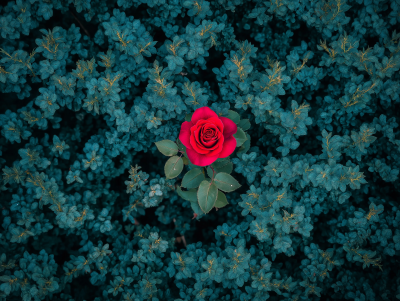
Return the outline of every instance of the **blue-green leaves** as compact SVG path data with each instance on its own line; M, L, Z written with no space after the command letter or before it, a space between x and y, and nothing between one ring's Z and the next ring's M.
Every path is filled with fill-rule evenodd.
M65 141L61 141L58 136L54 135L53 138L53 144L52 151L54 152L58 152L59 155L62 155L65 150L69 149L69 145L66 144Z
M319 158L328 160L329 159L336 160L336 161L340 158L341 154L341 150L344 145L342 137L336 135L332 137L332 133L328 133L327 131L323 130L322 133L322 140L323 154L321 154Z
M400 299L398 262L400 253L399 171L400 167L399 109L400 99L400 34L395 29L400 23L400 0L315 0L311 1L179 0L90 0L58 1L13 0L0 7L0 121L0 300L133 300L169 301L248 300L309 300L320 299L351 300ZM214 126L193 128L199 121L195 109L208 106L216 113ZM214 153L198 148L201 166L196 166L190 148L198 142L205 143ZM217 136L232 146L216 145L212 132L217 128L223 134ZM181 132L194 133L185 139Z
M16 282L18 278L16 276L12 276L5 275L1 276L0 275L0 280L2 283L0 286L0 290L1 290L7 295L8 295L13 291L17 289L17 282Z
M20 149L18 152L20 155L22 159L20 162L22 163L20 164L26 165L30 167L32 167L40 161L39 154L38 152L30 149Z
M361 161L361 156L367 153L366 148L377 139L375 136L372 136L376 131L374 127L370 127L366 124L363 124L360 128L360 132L351 131L350 139L347 135L343 138L347 140L348 144L346 151L346 153L353 158L357 158L358 161Z
M223 278L223 274L224 270L223 266L220 262L220 260L215 252L211 253L213 254L207 256L207 261L202 262L201 267L205 270L201 275L201 280L205 282L208 278L217 282L221 282Z
M252 84L255 90L261 93L266 91L273 96L282 95L287 94L283 88L283 84L290 82L290 77L284 74L286 67L281 65L281 63L277 61L273 62L269 60L269 65L270 69L266 69L266 74L262 74L259 80L253 81ZM268 61L269 59L268 55L267 57Z
M3 178L4 184L11 183L19 183L23 184L26 177L26 173L24 173L24 172L18 164L16 164L11 168L6 166L2 169L3 173Z
M189 9L187 13L189 17L194 17L195 25L199 24L201 20L208 16L212 16L212 12L210 9L210 2L203 0L199 2L195 1L187 0L183 2L183 7L187 8Z
M58 89L59 90L66 96L74 96L74 88L76 85L75 79L71 77L62 77L55 74L51 76L51 79L53 83Z
M154 47L157 42L157 41L156 41L147 40L136 43L132 48L131 54L134 58L137 64L139 64L143 61L144 57L150 57L157 52L155 47Z
M194 258L192 257L186 256L182 254L175 252L171 252L171 256L173 265L177 268L178 272L177 279L183 279L192 277L192 267L194 266L195 262Z
M95 150L94 148L91 152L86 154L86 159L82 159L82 161L84 169L88 169L89 167L93 170L95 170L102 165L102 156L97 154L96 148ZM98 150L98 147L97 148Z
M245 239L241 239L236 241L236 247L231 246L226 249L226 252L230 259L226 259L222 262L227 265L228 269L226 273L227 278L232 280L240 287L244 286L244 282L248 280L250 276L249 272L247 271L249 268L249 262L252 255L245 250Z
M189 106L191 106L195 109L199 108L200 107L206 106L208 101L209 96L207 94L203 94L207 91L203 87L202 89L199 82L194 82L186 81L182 87L182 93L188 97L185 99L185 103ZM189 120L186 121L190 121L190 118Z
M140 242L142 244L142 248L145 249L151 249L151 252L157 251L165 253L168 247L168 242L162 239L157 232L151 232L148 238L149 239L141 239Z
M165 45L167 51L169 55L166 56L166 60L168 64L168 68L175 73L177 73L181 72L183 65L184 67L185 62L183 58L186 53L188 52L188 48L186 44L185 45L185 41L177 36L175 36L172 41L168 40L166 40Z
M379 86L379 81L371 82L373 81L368 81L358 85L352 85L348 90L346 94L342 97L339 100L342 105L342 109L348 112L357 112L366 107L369 102L371 98L371 94L375 92L376 87Z
M251 222L249 233L254 235L255 236L256 236L259 241L266 241L269 237L270 239L271 234L267 226L267 223L265 219L260 220L262 221L258 221L256 220Z

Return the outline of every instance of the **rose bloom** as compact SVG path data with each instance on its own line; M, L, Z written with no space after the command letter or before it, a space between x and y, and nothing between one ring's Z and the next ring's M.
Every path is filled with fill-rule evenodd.
M237 145L236 140L233 136L237 131L237 127L235 123L228 118L219 116L208 107L200 107L193 114L190 122L186 121L182 124L179 139L186 148L187 155L192 164L199 166L203 166L210 165L219 158L225 158L232 154Z

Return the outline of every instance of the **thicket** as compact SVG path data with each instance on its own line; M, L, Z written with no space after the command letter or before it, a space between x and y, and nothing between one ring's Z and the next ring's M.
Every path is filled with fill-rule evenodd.
M399 201L400 137L398 124L400 115L400 32L400 0L273 0L269 1L251 0L17 0L0 5L0 167L2 171L0 206L0 300L175 300L391 300L400 299L400 214ZM182 198L182 176L167 180L164 173L165 159L154 143L166 139L176 141L182 124L196 109L207 105L220 116L240 118L247 134L242 139L243 145L226 160L217 161L218 168L233 175L242 187L226 195L228 206L203 214Z

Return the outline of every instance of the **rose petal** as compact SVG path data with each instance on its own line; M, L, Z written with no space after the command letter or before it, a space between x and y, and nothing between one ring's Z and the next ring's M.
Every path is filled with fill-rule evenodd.
M192 134L191 139L193 136L193 138L197 145L199 147L206 150L208 148L203 146L201 139L203 134L202 133L202 127L201 127L199 128L198 128L193 131L192 130ZM191 141L192 143L192 140Z
M224 117L219 117L223 123L224 125L224 129L223 133L225 138L231 137L231 136L237 132L237 126L231 119Z
M201 120L196 121L198 122L192 123L196 125L196 128L199 128L203 125L208 123L208 121L206 120L201 119Z
M232 136L228 137L230 138L225 138L222 150L219 154L219 158L225 158L232 154L235 149L237 144L236 139Z
M221 132L221 136L220 139L219 139L214 147L214 150L211 151L207 154L208 156L219 155L222 150L223 150L224 140L224 138Z
M200 137L200 141L199 141L205 149L208 149L210 153L207 155L211 155L212 151L217 149L220 143L218 140L222 137L223 139L223 136L221 132L215 125L211 124L205 124L202 129L202 131ZM205 131L211 131L213 135L209 137L205 137ZM219 149L218 154L220 151ZM222 140L221 143L223 142Z
M223 122L221 121L219 117L213 117L208 119L207 118L207 123L209 123L213 124L222 132L223 132L224 126Z
M182 124L179 136L179 139L186 148L191 148L190 142L190 138L191 132L190 130L194 123L185 121Z
M201 154L207 154L211 151L215 149L217 147L215 143L209 144L203 143L203 132L204 128L213 128L216 130L218 130L216 126L212 124L203 124L200 120L195 126L191 127L190 131L191 133L189 138L191 147L193 149ZM196 126L201 125L200 128ZM218 135L222 135L221 132L217 132L221 134Z
M196 141L195 135L192 134L190 137L190 141L191 149L192 149L197 152L201 154L205 154L209 153L209 150L202 145Z
M201 134L199 138L200 138L201 141L213 139L215 136L216 138L217 133L220 132L216 126L214 125L207 124L203 126L201 130Z
M213 156L208 156L200 154L191 149L187 149L187 152L188 158L192 164L199 166L204 166L209 165L216 161L218 158L218 154Z
M208 119L214 117L218 117L218 115L208 107L203 107L196 109L192 116L191 121L194 125L197 121L203 119Z
M204 139L203 137L202 142L202 143L205 147L209 148L214 146L217 142L217 138L215 137L212 139Z
M212 140L210 141L204 141L202 142L203 146L204 146L209 149L211 150L214 149L215 146L218 142L216 140Z

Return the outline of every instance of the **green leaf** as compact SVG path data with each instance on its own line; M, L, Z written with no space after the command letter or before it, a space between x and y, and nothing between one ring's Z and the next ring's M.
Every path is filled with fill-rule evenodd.
M185 200L190 201L188 202L193 202L197 204L198 203L197 198L197 191L196 189L192 189L188 191L184 191L179 187L178 186L177 191L178 195Z
M237 133L233 135L237 142L237 147L241 146L247 139L245 132L239 127L237 129Z
M206 167L208 168L206 169L208 177L212 179L213 175L213 172L211 168L210 167Z
M217 187L221 190L225 192L229 192L233 191L237 189L241 186L236 179L235 179L230 175L226 173L222 172L220 173L219 173L215 176L214 181Z
M189 114L188 113L185 117L185 121L190 122L192 117L193 113Z
M230 119L236 123L234 124L238 124L240 120L240 116L237 112L230 110L228 110L228 115L226 117Z
M250 135L246 133L247 140L244 143L239 149L237 153L237 155L243 154L247 152L250 148L250 139L251 139Z
M220 191L218 191L217 199L215 203L215 207L218 208L223 208L225 206L229 204L226 197L224 193Z
M176 143L178 147L179 150L183 152L186 152L186 148L179 139L179 137L176 141Z
M216 173L224 172L230 174L233 170L233 165L228 156L228 158L219 159L216 161L211 165L214 169Z
M203 167L192 164L188 158L186 151L186 148L179 139L179 137L176 142L180 151L182 152L185 158L187 158L188 164L185 163L185 165L189 165L192 168L201 168ZM185 159L184 163L186 161Z
M165 174L167 179L171 179L176 177L180 174L183 169L183 159L177 156L173 156L167 161L164 167Z
M178 146L173 141L169 140L162 140L162 141L155 142L156 146L161 153L167 156L172 156L177 154L178 152Z
M218 190L216 185L206 180L203 180L200 185L197 193L198 201L200 207L204 213L207 213L213 208L217 198Z
M189 165L191 169L198 168L203 168L200 166L195 165L189 160L188 159L189 162L188 167Z
M184 165L188 165L189 164L189 160L185 157L182 157L182 158Z
M195 168L186 173L182 180L182 182L181 186L186 188L188 189L197 188L204 179L205 181L205 176L201 168Z
M202 216L203 214L204 216L204 212L201 209L198 203L191 202L191 206L193 211L197 214L197 217L195 218L200 219L198 218Z
M221 164L226 161L231 159L229 158L231 157L228 157L224 158L219 158L213 163L211 164L215 166L215 164Z
M251 125L249 119L242 119L238 124L239 127L243 129L243 131L248 131L246 130L250 129Z

